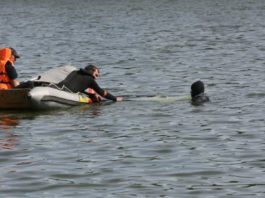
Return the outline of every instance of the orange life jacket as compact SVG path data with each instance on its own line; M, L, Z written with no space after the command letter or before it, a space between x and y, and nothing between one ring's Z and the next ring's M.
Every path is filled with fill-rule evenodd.
M0 50L0 90L3 89L9 89L13 88L11 81L8 75L7 76L6 67L6 63L9 62L14 66L14 62L11 60L12 52L10 48L3 48L1 49Z

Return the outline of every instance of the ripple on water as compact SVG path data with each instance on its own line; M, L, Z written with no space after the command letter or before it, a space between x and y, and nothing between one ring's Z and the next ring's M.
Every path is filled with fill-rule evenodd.
M16 63L20 80L26 80L50 68L67 63L80 67L90 63L100 64L101 76L98 81L100 85L115 95L131 95L127 101L102 105L93 105L48 112L12 112L0 111L0 137L1 187L0 192L3 197L88 197L135 197L239 197L243 198L264 196L264 92L264 8L264 2L260 0L222 1L211 0L197 1L146 1L89 1L80 1L75 4L67 0L58 1L6 1L2 3L0 22L6 26L1 31L1 46L14 46L22 56ZM190 84L197 80L203 80L212 103L194 107L190 103ZM131 97L137 95L156 95L156 97Z

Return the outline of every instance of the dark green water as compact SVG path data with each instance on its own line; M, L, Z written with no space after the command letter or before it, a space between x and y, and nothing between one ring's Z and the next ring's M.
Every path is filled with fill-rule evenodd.
M264 197L265 145L264 108L265 24L265 4L263 0L140 0L80 0L76 1L64 0L53 1L13 0L6 1L0 0L0 47L12 46L22 55L16 64L20 81L31 78L41 72L62 64L71 64L80 68L89 63L95 63L100 66L102 75L98 83L116 95L140 95L151 94L169 96L165 98L137 98L137 100L103 105L94 105L47 112L28 112L0 111L0 197L121 197L168 197L237 198ZM212 102L203 106L195 107L190 104L188 97L191 83L199 79L203 80Z

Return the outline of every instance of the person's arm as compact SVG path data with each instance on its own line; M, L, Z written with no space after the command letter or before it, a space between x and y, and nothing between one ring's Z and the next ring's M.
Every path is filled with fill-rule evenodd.
M16 87L21 84L20 83L18 80L11 80L11 85L14 87Z
M114 96L107 91L101 88L100 87L94 79L91 83L91 87L96 93L100 95L100 96L113 101L122 101L122 97L118 97Z
M18 77L15 67L13 66L12 65L10 62L7 62L6 65L6 71L8 76L9 76L11 83L12 86L15 87L19 85L20 84L18 80L15 79Z

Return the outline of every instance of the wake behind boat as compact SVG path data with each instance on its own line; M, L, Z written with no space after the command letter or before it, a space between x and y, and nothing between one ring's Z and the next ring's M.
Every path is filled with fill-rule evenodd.
M29 109L44 110L69 107L73 106L77 106L83 104L87 104L91 103L90 98L86 95L82 93L74 93L69 90L65 87L59 88L56 84L63 80L69 73L76 69L75 67L69 65L65 65L57 68L52 69L37 77L27 82L31 84L31 88L18 88L7 90L0 90L0 109Z

